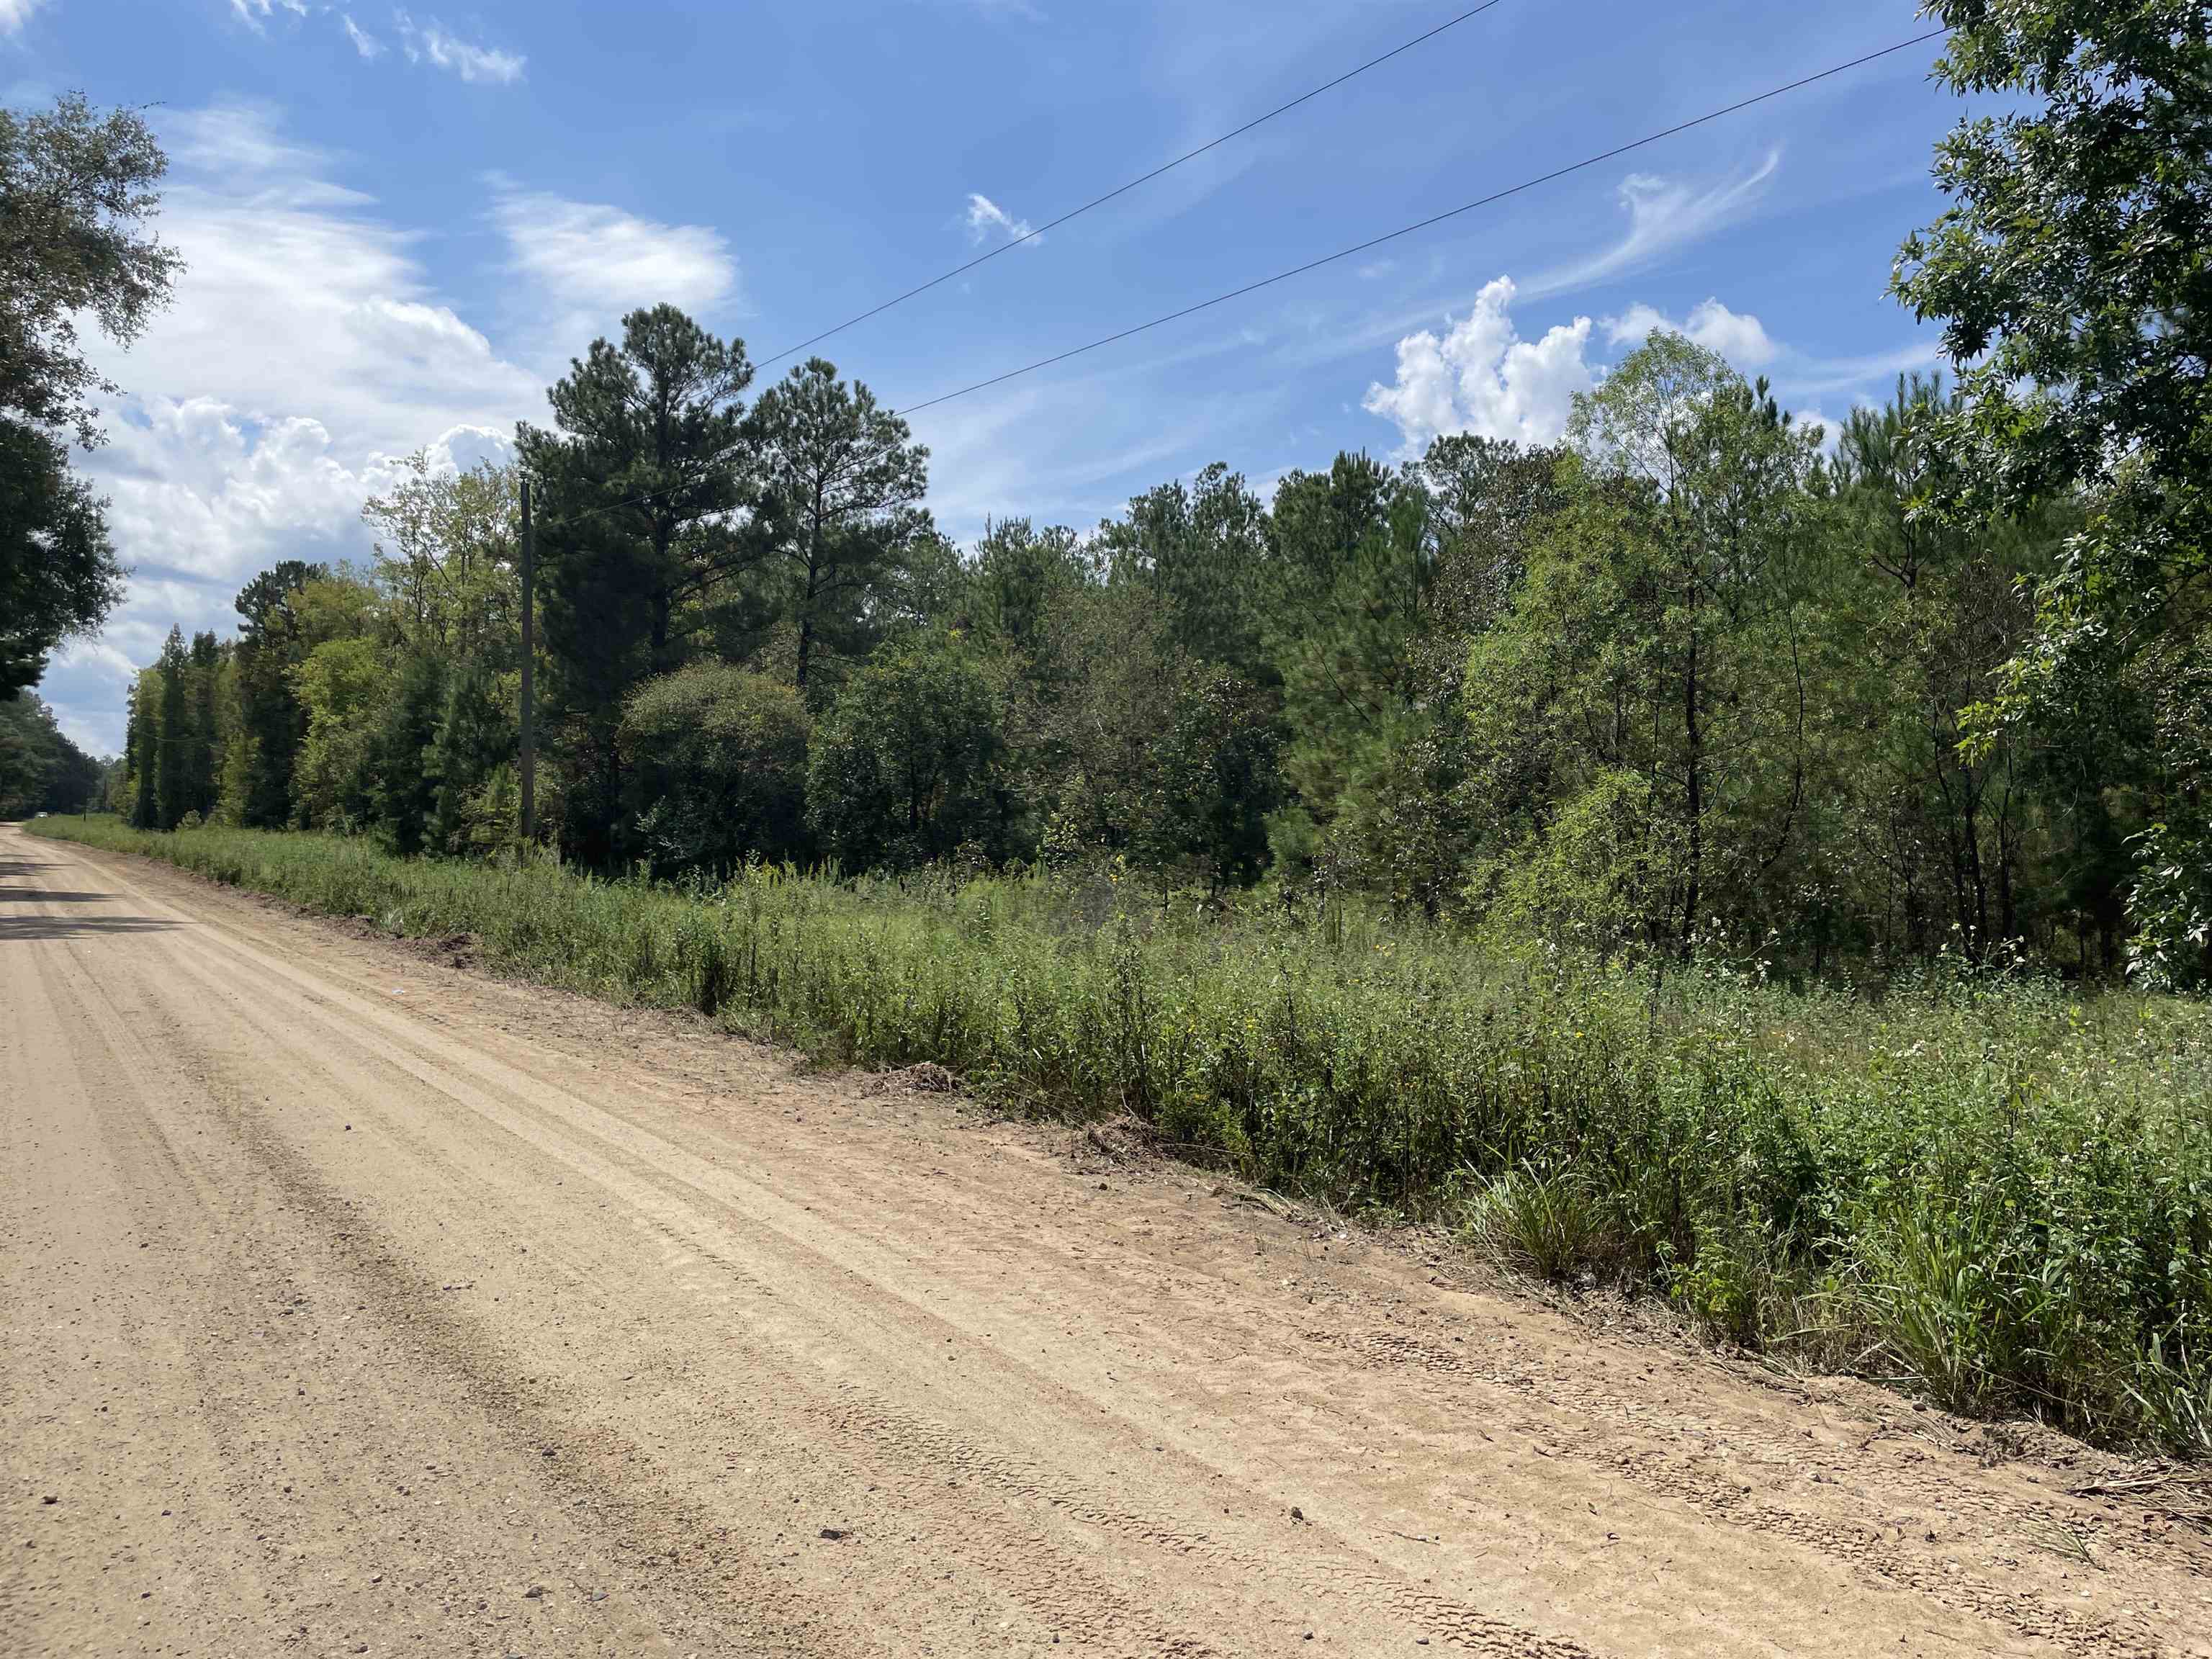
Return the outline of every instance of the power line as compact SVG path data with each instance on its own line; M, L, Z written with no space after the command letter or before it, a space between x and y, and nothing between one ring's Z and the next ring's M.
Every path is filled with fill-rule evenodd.
M902 418L1073 359L1368 251L1718 120L1942 37L1948 31L1937 28L1827 68L1529 179L1454 208L1203 301L1001 374L890 412ZM688 483L604 506L581 508L558 522L566 524L589 514L636 505L690 486Z
M1039 237L1393 59L1502 3L1502 0L1485 0L1417 37L1356 67L1086 203L970 260L758 362L764 368L897 306Z
M1948 32L1939 28L1864 55L1553 170L1413 223L1138 325L895 411L903 417L1057 364L1354 256L1765 102L1941 37Z

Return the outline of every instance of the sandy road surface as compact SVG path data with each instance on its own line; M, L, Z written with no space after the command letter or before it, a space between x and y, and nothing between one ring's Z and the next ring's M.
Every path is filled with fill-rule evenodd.
M2212 1539L2148 1500L2069 1496L2106 1466L2062 1444L1998 1460L1990 1439L1858 1385L1780 1386L1670 1345L1607 1337L1513 1297L1446 1286L1409 1254L1237 1205L1200 1173L1107 1164L1066 1132L990 1122L939 1098L796 1074L778 1057L680 1024L501 983L157 868L0 832L0 1655L1412 1654L1422 1647L1508 1655L2212 1652Z

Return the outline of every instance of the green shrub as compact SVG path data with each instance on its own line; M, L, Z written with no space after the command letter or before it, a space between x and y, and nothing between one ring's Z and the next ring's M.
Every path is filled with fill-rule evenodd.
M628 771L629 814L635 843L657 872L671 876L693 871L724 875L754 855L777 860L803 856L807 717L799 694L781 683L726 663L705 659L647 683L629 700L619 737Z
M904 869L951 855L963 844L975 842L994 858L1012 850L1011 757L1003 735L1000 695L980 655L956 636L930 635L876 653L843 689L816 732L807 763L807 816L829 851L851 867Z

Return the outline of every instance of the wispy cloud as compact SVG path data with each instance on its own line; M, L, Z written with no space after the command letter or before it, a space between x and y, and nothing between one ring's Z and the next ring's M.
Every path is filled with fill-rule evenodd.
M509 85L522 79L526 60L524 57L460 40L434 19L420 25L404 9L394 14L403 50L410 63L425 63L456 74L465 83Z
M1809 398L1872 391L1883 394L1898 376L1936 368L1942 362L1940 337L1931 331L1926 337L1893 350L1845 358L1792 357L1777 374L1778 382L1796 395Z
M308 15L305 0L231 0L232 10L238 19L257 32L261 32L264 21L280 10L303 18Z
M347 36L363 60L373 60L381 55L386 49L380 40L360 27L349 12L342 15L342 25Z
M975 400L933 408L915 418L915 434L931 450L930 507L939 525L958 540L972 540L989 519L1018 516L1084 529L1123 507L1130 496L1170 476L1183 474L1219 456L1224 433L1247 432L1277 400L1273 388L1189 395L1165 410L1152 398L1102 398L1096 380L1073 377L1009 386ZM1071 446L1066 434L1082 431L1085 441Z
M1619 202L1631 221L1626 235L1594 255L1540 274L1522 287L1526 298L1546 297L1577 289L1611 277L1645 269L1665 254L1709 234L1740 216L1760 198L1781 166L1780 149L1771 149L1761 165L1746 175L1700 191L1674 179L1640 173L1628 175L1619 188Z
M1615 196L1632 220L1628 234L1594 252L1515 283L1515 300L1522 304L1594 285L1607 276L1655 263L1662 253L1683 248L1746 211L1780 164L1777 153L1751 173L1701 188L1636 173L1623 179ZM1283 352L1286 366L1304 368L1353 356L1398 340L1468 304L1466 277L1453 280L1472 250L1487 242L1440 246L1421 258L1408 252L1396 262L1400 272L1393 274L1382 261L1358 270L1364 280L1401 274L1389 303L1367 308L1360 315L1313 326Z
M1031 246L1041 245L1044 238L1034 235L1031 225L1024 219L1018 219L983 194L970 192L964 218L972 240L980 244L1000 234L1011 241L1031 237Z
M27 22L33 13L39 9L44 0L0 0L0 36L11 35L20 31Z
M732 298L738 289L739 264L721 234L708 226L662 224L611 205L574 201L548 192L524 190L495 175L490 219L507 238L509 269L527 280L548 302L548 325L570 333L605 329L628 310L665 301L695 313L709 312Z

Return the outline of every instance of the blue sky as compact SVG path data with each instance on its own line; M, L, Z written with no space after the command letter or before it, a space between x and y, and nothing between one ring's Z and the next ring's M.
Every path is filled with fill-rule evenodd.
M307 0L0 0L0 82L18 107L80 87L99 103L149 104L174 162L161 229L190 262L173 306L131 350L100 356L128 394L110 412L111 443L91 458L133 586L105 635L58 657L41 691L81 743L116 748L130 665L150 659L170 622L230 629L230 595L273 559L365 554L358 507L418 447L468 465L543 410L543 386L631 306L671 299L763 358L1434 26L1468 0L811 0L810 4L328 6ZM1261 484L1349 447L1394 457L1443 429L1551 438L1571 398L1659 322L1686 329L1773 382L1789 406L1832 418L1934 358L1932 337L1884 295L1898 241L1938 210L1929 150L1960 108L1927 77L1932 44L1139 339L918 415L939 523L965 542L993 515L1092 526L1140 489L1222 459ZM1493 10L1091 215L817 348L896 408L1083 342L1922 31L1911 0L1786 8L1745 0L1504 0Z

